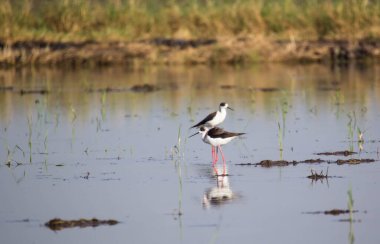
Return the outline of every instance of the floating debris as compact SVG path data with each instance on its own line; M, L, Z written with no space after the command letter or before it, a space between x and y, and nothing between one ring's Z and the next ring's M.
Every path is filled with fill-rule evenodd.
M96 227L100 225L115 225L119 223L118 221L110 219L111 220L99 220L95 218L91 219L68 220L64 220L57 218L55 218L44 224L46 225L45 226L55 231L64 229L65 228L69 228L78 227L82 228L87 227Z
M199 39L189 40L183 39L163 38L155 38L151 40L147 42L149 42L154 45L180 48L182 49L192 47L192 48L196 48L202 46L211 45L216 43L218 41L215 39Z
M288 166L289 164L293 164L293 162L291 162L283 160L274 161L270 160L263 160L258 163L244 163L236 164L234 165L247 166L260 166L264 167L281 166ZM294 160L295 164L297 163Z
M234 165L247 166L255 166L270 167L277 166L279 167L291 165L296 165L300 163L304 163L309 164L326 162L326 161L319 158L317 159L309 159L298 161L275 160L263 160L258 163L244 163L236 164Z
M13 86L0 86L0 91L12 91L13 90Z
M159 90L159 88L153 85L149 84L145 84L141 85L135 85L130 88L131 91L135 92L139 92L144 93L151 92Z
M321 91L340 91L340 88L339 87L335 87L323 86L324 87L319 87L318 90Z
M336 216L342 214L349 214L350 212L350 210L348 209L331 209L333 210L322 211L306 212L303 213L306 214L319 214L332 215ZM352 210L352 213L354 213L358 212L358 210Z
M107 87L106 88L102 88L96 89L91 88L87 90L86 91L86 92L91 93L110 93L125 92L129 90L127 89L115 88Z
M298 161L298 163L310 163L308 164L315 163L321 163L326 162L326 161L319 158L317 159L309 159L302 161Z
M355 152L346 150L344 151L338 151L332 152L328 152L314 153L317 155L323 155L327 156L331 155L338 156L349 156L354 154L358 154Z
M80 178L87 179L88 181L90 174L90 172L87 172L85 176L80 176Z
M255 89L258 91L265 92L276 92L281 90L280 88L272 87L267 87L265 88L259 88Z
M226 84L228 85L220 85L220 88L223 89L232 89L237 87L234 85L230 85Z
M33 94L39 94L44 95L48 93L49 93L49 91L45 89L30 90L26 90L22 89L19 91L20 95Z
M328 173L328 168L325 175L322 170L319 174L315 171L311 169L311 175L307 176L307 178L312 179L314 181L321 180L329 178Z
M377 160L371 159L357 159L351 158L353 159L339 159L334 162L338 164L338 165L347 164L353 164L370 163L374 162Z
M293 163L285 160L271 161L273 160L263 160L256 165L259 165L263 167L281 166L289 166L287 165L291 164ZM292 164L294 165L297 163Z

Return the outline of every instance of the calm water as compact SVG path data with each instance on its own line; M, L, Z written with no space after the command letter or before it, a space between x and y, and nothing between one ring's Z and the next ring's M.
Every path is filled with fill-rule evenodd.
M356 165L318 164L300 164L293 166L268 168L236 165L242 163L257 163L264 159L285 160L364 158L380 159L380 66L335 68L317 65L301 66L269 65L250 68L154 67L138 70L130 70L120 67L95 70L30 69L12 70L0 70L0 156L0 243L253 243L379 243L380 211L380 162ZM203 143L199 137L186 139L196 131L187 129L209 113L215 111L221 101L228 102L235 111L229 111L223 126L227 131L248 133L243 138L237 139L223 147L227 159L229 176L216 178L212 175L210 146ZM54 217L65 219L93 218L120 220L122 224L93 228L73 228L55 232L42 225ZM338 221L349 218L348 214L339 216L304 214L308 212L347 208L349 188L353 192L355 214L353 223ZM328 172L332 179L315 182L307 179L311 169ZM137 93L129 90L133 85L146 83L156 86L159 90L146 93ZM316 152L352 150L359 154L351 156L318 156ZM48 94L20 94L21 90L28 91L47 88ZM223 201L209 201L212 196L225 196ZM173 147L178 144L179 131L181 140L179 154ZM363 132L364 144L358 143L359 131ZM118 89L113 92L102 92L106 88Z

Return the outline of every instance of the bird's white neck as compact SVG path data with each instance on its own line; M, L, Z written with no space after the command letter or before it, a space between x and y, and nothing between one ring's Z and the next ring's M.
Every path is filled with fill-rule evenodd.
M207 132L205 132L201 134L202 140L207 143L207 137L206 139Z

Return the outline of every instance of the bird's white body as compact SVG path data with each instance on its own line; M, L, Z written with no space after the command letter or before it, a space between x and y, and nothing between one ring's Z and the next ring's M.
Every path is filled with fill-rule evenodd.
M223 175L226 175L226 164L223 152L220 145L225 145L235 138L246 133L239 133L229 132L215 126L220 123L225 119L226 115L226 109L229 108L227 103L221 103L218 111L215 112L209 115L199 123L191 127L192 128L196 127L200 127L198 132L190 136L190 137L194 136L199 133L201 135L203 142L211 145L213 162L212 163L215 172L218 176L218 172L215 166L218 160L218 151L219 149L222 156L223 162Z
M228 143L232 140L238 136L236 136L225 138L213 138L209 136L207 134L202 138L204 142L216 147L222 145L224 145Z
M220 124L225 120L227 114L226 107L221 107L216 113L216 114L212 120L208 121L205 125L206 127L211 128L215 127Z
M200 127L203 126L203 127L207 127L209 129L213 128L220 124L225 120L227 113L226 109L234 110L226 103L220 103L219 108L218 110L212 113L207 116L201 121L195 125L190 128Z

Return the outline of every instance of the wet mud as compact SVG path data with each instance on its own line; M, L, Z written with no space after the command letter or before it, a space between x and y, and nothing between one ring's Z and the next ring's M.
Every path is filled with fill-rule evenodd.
M45 226L55 231L61 230L67 228L71 228L78 227L82 228L87 227L96 227L102 225L115 225L119 223L118 221L110 219L111 220L99 220L95 218L91 219L68 220L63 220L58 218L55 218L45 223Z
M276 87L267 87L263 88L258 88L254 90L267 93L273 92L277 92L282 90L281 89Z
M339 165L348 164L355 164L368 163L372 163L376 161L377 160L371 159L357 159L351 158L353 159L339 159L335 161L333 161Z
M320 211L308 212L304 212L304 214L320 214L331 215L335 216L343 214L349 214L350 212L350 210L346 209L331 209L333 210ZM357 210L352 210L352 213L356 213L359 211Z
M178 48L182 49L189 48L196 48L201 46L205 46L214 44L218 43L216 39L205 39L189 40L183 39L163 38L154 38L154 39L146 41L145 42L155 45L160 46L164 46L174 48Z
M190 39L158 38L146 40L127 42L120 41L116 42L98 42L94 41L70 42L24 41L16 41L12 43L6 43L0 40L0 66L35 64L81 66L86 65L135 64L137 63L158 64L226 64L249 63L260 61L285 62L325 62L345 64L351 61L380 58L380 46L379 41L360 40L353 42L346 40L320 41L272 41L248 36L246 37L234 37L214 39ZM252 53L257 54L257 58L252 58Z
M11 91L13 91L14 87L13 89L13 86L0 86L0 92Z
M138 93L147 93L159 90L160 89L156 86L149 84L144 84L140 85L135 85L130 88L131 91Z
M322 163L327 161L317 158L319 159L309 159L298 161L277 160L263 160L258 163L244 163L236 164L234 165L245 166L255 166L268 167L272 167L279 166L277 167L293 165L294 166L301 163L306 163L310 164L317 163Z
M294 166L298 164L315 164L324 163L341 165L346 164L354 164L369 163L376 162L376 160L374 159L349 159L327 160L323 160L319 158L317 159L309 159L298 161L292 160L294 161L280 160L263 160L258 163L242 163L236 164L234 165L243 166L253 166L257 167L258 166L270 168L268 167L280 167L293 165Z
M116 88L109 87L105 87L107 88L92 89L94 88L87 89L86 92L91 93L112 93L125 92L130 90L126 89Z
M322 171L319 173L313 170L311 170L311 174L308 176L306 177L314 181L326 179L330 178L331 176L328 175L328 169L324 175L323 171Z
M49 93L49 91L45 89L37 89L27 90L21 89L19 92L20 95L35 94L39 94L44 95Z
M314 154L319 155L332 156L330 155L337 156L348 156L353 155L358 153L355 152L346 150L344 151L338 151L326 152L316 153Z

